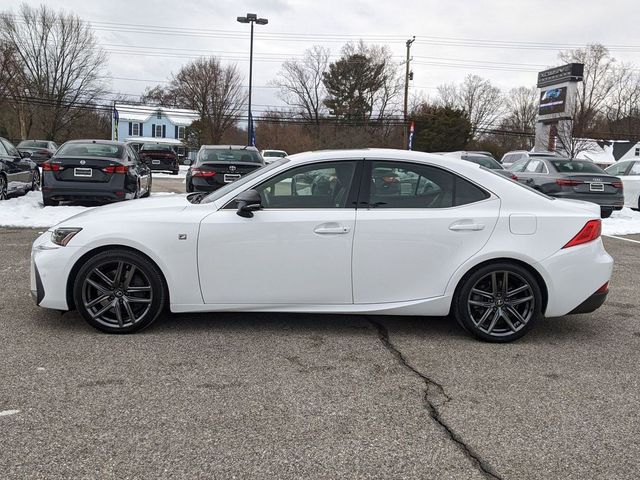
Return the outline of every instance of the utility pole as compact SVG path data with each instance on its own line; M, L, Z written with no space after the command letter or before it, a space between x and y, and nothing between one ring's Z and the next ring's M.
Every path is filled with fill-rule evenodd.
M409 87L410 67L410 52L411 46L415 40L415 36L413 36L412 39L406 41L406 66L405 81L404 96L403 135L403 148L408 148L408 128L407 124L408 110L408 91Z

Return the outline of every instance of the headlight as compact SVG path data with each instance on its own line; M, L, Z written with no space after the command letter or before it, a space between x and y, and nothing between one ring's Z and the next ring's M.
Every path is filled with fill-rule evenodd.
M66 246L73 237L83 229L81 228L61 227L63 228L58 228L52 232L51 241L55 244L62 246Z

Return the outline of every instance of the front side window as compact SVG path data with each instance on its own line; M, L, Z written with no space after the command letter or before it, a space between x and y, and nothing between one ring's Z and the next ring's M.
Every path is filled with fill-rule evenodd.
M16 148L9 142L3 139L2 140L2 144L3 142L4 146L8 153L8 155L16 157L20 157L20 154Z
M371 173L369 191L369 206L375 208L447 208L475 202L488 198L489 194L466 180L448 171L432 166L395 162L373 161L371 165Z
M621 162L606 168L605 172L612 175L624 175L627 170L629 166L630 162Z
M527 165L524 171L528 173L545 173L546 168L543 161L532 159Z
M341 161L301 166L288 171L264 183L256 188L261 197L264 208L345 208L348 196L354 177L357 161Z
M515 172L522 172L526 166L527 162L528 162L528 158L524 158L517 161L512 164L508 169L509 170Z
M640 162L635 162L631 168L629 172L629 175L638 176L640 176Z
M8 154L2 142L0 140L0 155L8 155Z

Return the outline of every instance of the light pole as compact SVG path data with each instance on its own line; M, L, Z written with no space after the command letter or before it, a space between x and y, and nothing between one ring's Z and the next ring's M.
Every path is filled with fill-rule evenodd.
M256 14L248 13L245 17L237 16L237 21L241 23L251 23L250 46L249 78L248 110L248 139L247 144L254 146L253 137L253 126L251 106L252 90L252 68L253 46L253 41L254 23L261 25L266 25L269 21L265 18L258 18Z

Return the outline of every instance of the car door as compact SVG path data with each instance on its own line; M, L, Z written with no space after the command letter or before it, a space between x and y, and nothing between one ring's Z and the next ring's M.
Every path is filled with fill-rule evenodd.
M1 170L4 174L7 181L7 193L11 193L22 188L21 173L13 157L9 155L5 147L4 142L0 138L0 162L2 162L2 168Z
M27 159L23 159L16 147L8 141L3 138L0 140L6 152L8 171L8 190L10 191L28 188L31 184L32 175L31 170L31 162Z
M353 251L353 275L354 303L361 304L399 302L442 296L450 279L458 267L475 254L487 243L497 221L501 200L478 186L454 173L435 166L405 162L375 160L367 162L359 197Z
M623 182L625 202L625 205L633 208L640 209L640 161L635 161L626 174L627 175L620 176Z
M263 209L255 212L252 218L243 218L236 213L235 202L207 216L201 223L198 245L198 262L201 288L204 301L209 304L287 304L299 305L320 304L352 304L351 256L355 222L355 193L354 185L358 185L362 164L362 160L342 160L294 167L264 182L255 188L260 194Z

